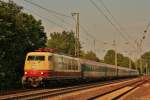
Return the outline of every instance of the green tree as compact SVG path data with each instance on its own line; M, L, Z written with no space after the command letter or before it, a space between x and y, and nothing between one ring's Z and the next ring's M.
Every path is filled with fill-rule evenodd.
M63 53L69 55L74 56L75 52L75 41L74 32L70 31L71 32L63 31L62 33L56 32L50 34L50 38L47 43L47 47L54 48L56 49L57 53ZM80 53L81 51L81 43L80 45Z
M93 51L87 51L86 53L82 51L81 56L81 58L95 61L100 62L100 60Z
M57 53L63 53L69 55L74 56L75 52L75 39L74 32L70 31L71 32L63 31L62 33L56 32L50 34L50 38L47 42L47 47L54 48L56 49ZM79 41L80 46L79 46L80 48L79 53L80 53L80 57L84 59L87 59L96 61L100 61L99 59L94 52L90 51L89 50L86 54L82 49L81 51L81 45Z
M46 38L46 33L44 32L44 28L45 27L41 26L41 22L40 20L38 21L31 15L29 15L23 12L22 11L23 8L17 5L13 2L11 1L5 2L2 0L0 0L0 85L1 89L4 88L12 88L16 86L15 84L20 80L23 74L23 69L24 61L26 53L40 47L44 47L45 46Z
M150 65L150 50L149 52L145 52L141 57L143 63L148 64L149 67Z
M114 61L115 55L115 51L113 50L108 50L104 57L104 61L105 63L115 65L115 59Z
M132 68L135 68L135 64L134 63L131 59L132 58L126 57L122 54L121 53L117 53L117 65L120 66L125 67L129 67L129 60L131 60L131 64ZM108 50L105 56L104 57L104 62L110 64L115 65L115 51L113 50Z
M137 64L138 62L138 67L140 70L140 59L142 60L142 65L143 69L142 67L144 73L146 73L146 65L147 67L148 72L150 72L150 50L149 52L145 52L141 57L139 60L138 58Z

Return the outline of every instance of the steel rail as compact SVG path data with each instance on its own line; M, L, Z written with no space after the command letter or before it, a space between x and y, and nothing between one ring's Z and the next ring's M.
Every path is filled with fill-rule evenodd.
M27 99L25 100L34 99L40 99L48 97L56 96L61 94L70 93L68 92L73 92L77 91L91 88L98 87L111 84L118 82L118 83L121 82L126 81L130 81L131 79L124 79L122 80L117 80L111 81L101 82L89 84L84 84L82 85L69 87L56 89L45 89L38 91L34 91L21 93L15 94L13 96L13 94L9 96L8 95L0 96L0 99L4 100L13 99L18 99L16 100L21 99ZM136 78L132 79L133 80L136 80L134 79Z
M101 94L98 94L98 95L88 98L88 100L94 100L94 99L101 98L102 96L106 96L107 95L115 92L120 90L126 87L129 87L130 86L131 87L132 86L133 87L126 91L116 96L113 97L111 97L112 99L111 100L117 100L123 96L128 93L135 89L139 86L147 82L148 80L142 80L142 81L141 80L136 81L132 83L126 84L120 87L116 88ZM149 79L150 80L150 79Z

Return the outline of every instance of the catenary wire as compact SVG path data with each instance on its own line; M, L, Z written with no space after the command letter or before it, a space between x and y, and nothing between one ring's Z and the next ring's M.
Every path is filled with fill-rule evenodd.
M57 11L51 10L46 8L41 6L41 5L35 3L28 0L24 0L24 1L33 5L48 12L51 13L53 13L60 16L67 17L68 18L72 16L68 16L64 14L56 12ZM48 19L48 18L42 16L36 13L36 15L38 15L40 17L45 18L43 19L47 20L52 23L62 28L64 28L63 26L58 24L53 21ZM86 31L84 27L80 24L81 29L91 38L92 36L93 40L97 40L96 41L98 40L96 39L95 38L95 37L91 35L88 31ZM62 19L60 19L60 18L56 16L58 19L65 23L69 25L71 25L71 24L66 22ZM105 42L101 41L100 41L103 45ZM29 9L28 8L28 10L29 10ZM34 13L35 13L35 12L34 11ZM66 29L67 28L65 28L65 29Z
M69 18L70 18L72 17L67 15L54 11L55 10L51 10L41 6L42 5L37 4L33 2L30 1L32 0L23 0L33 5L45 10L51 13L61 16Z
M70 26L71 25L72 26L73 25L64 20L64 19L61 18L60 17L67 17L67 18L71 18L72 17L61 13L59 13L55 11L50 9L48 9L38 4L28 0L24 0L26 2L37 7L49 13L53 14L53 16L60 20L62 22ZM58 17L59 16L59 17Z
M106 5L103 1L104 0L98 0L101 4L111 17L118 26L120 29L121 30L125 33L126 33L127 37L131 39L131 38L128 33L127 35L127 32L125 32L124 28L123 28L113 15Z
M88 0L90 1L92 5L94 5L95 8L106 18L109 23L113 26L115 30L119 32L120 35L124 40L129 42L130 43L128 39L128 38L125 37L120 30L111 20L102 10L99 6L98 8L98 5L92 0ZM136 48L135 45L133 45L131 44L132 47Z

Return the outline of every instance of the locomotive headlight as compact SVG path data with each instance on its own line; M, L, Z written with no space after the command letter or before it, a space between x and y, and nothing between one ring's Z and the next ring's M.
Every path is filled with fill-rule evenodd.
M26 75L27 73L28 72L23 73Z
M41 72L42 75L45 73Z

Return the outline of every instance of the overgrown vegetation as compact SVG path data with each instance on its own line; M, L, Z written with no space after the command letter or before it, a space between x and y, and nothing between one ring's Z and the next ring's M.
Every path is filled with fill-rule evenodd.
M73 56L75 55L75 44L74 46L75 42L75 35L74 35L75 33L71 31L69 32L63 31L62 33L58 32L51 33L50 36L51 38L48 40L47 45L49 48L55 48L58 54L59 53L66 54L66 55ZM81 50L82 48L82 46L79 40L80 47L79 45L80 49L79 52L80 58L87 59L95 61L100 61L99 59L94 52L90 51L84 52L86 51Z
M135 63L130 59L132 58L127 57L120 53L117 53L117 65L120 66L125 67L129 67L129 60L131 60L131 67L135 69ZM113 50L108 50L104 57L104 61L105 63L115 65L115 51Z
M41 24L41 23L40 19L38 22L32 15L29 15L23 12L22 11L23 8L17 5L13 2L11 1L5 2L1 0L0 1L0 87L1 91L3 89L17 88L16 87L20 86L20 81L23 74L23 70L25 55L28 51L31 51L37 48L46 46L45 45L46 39L46 33L44 32L44 28Z

